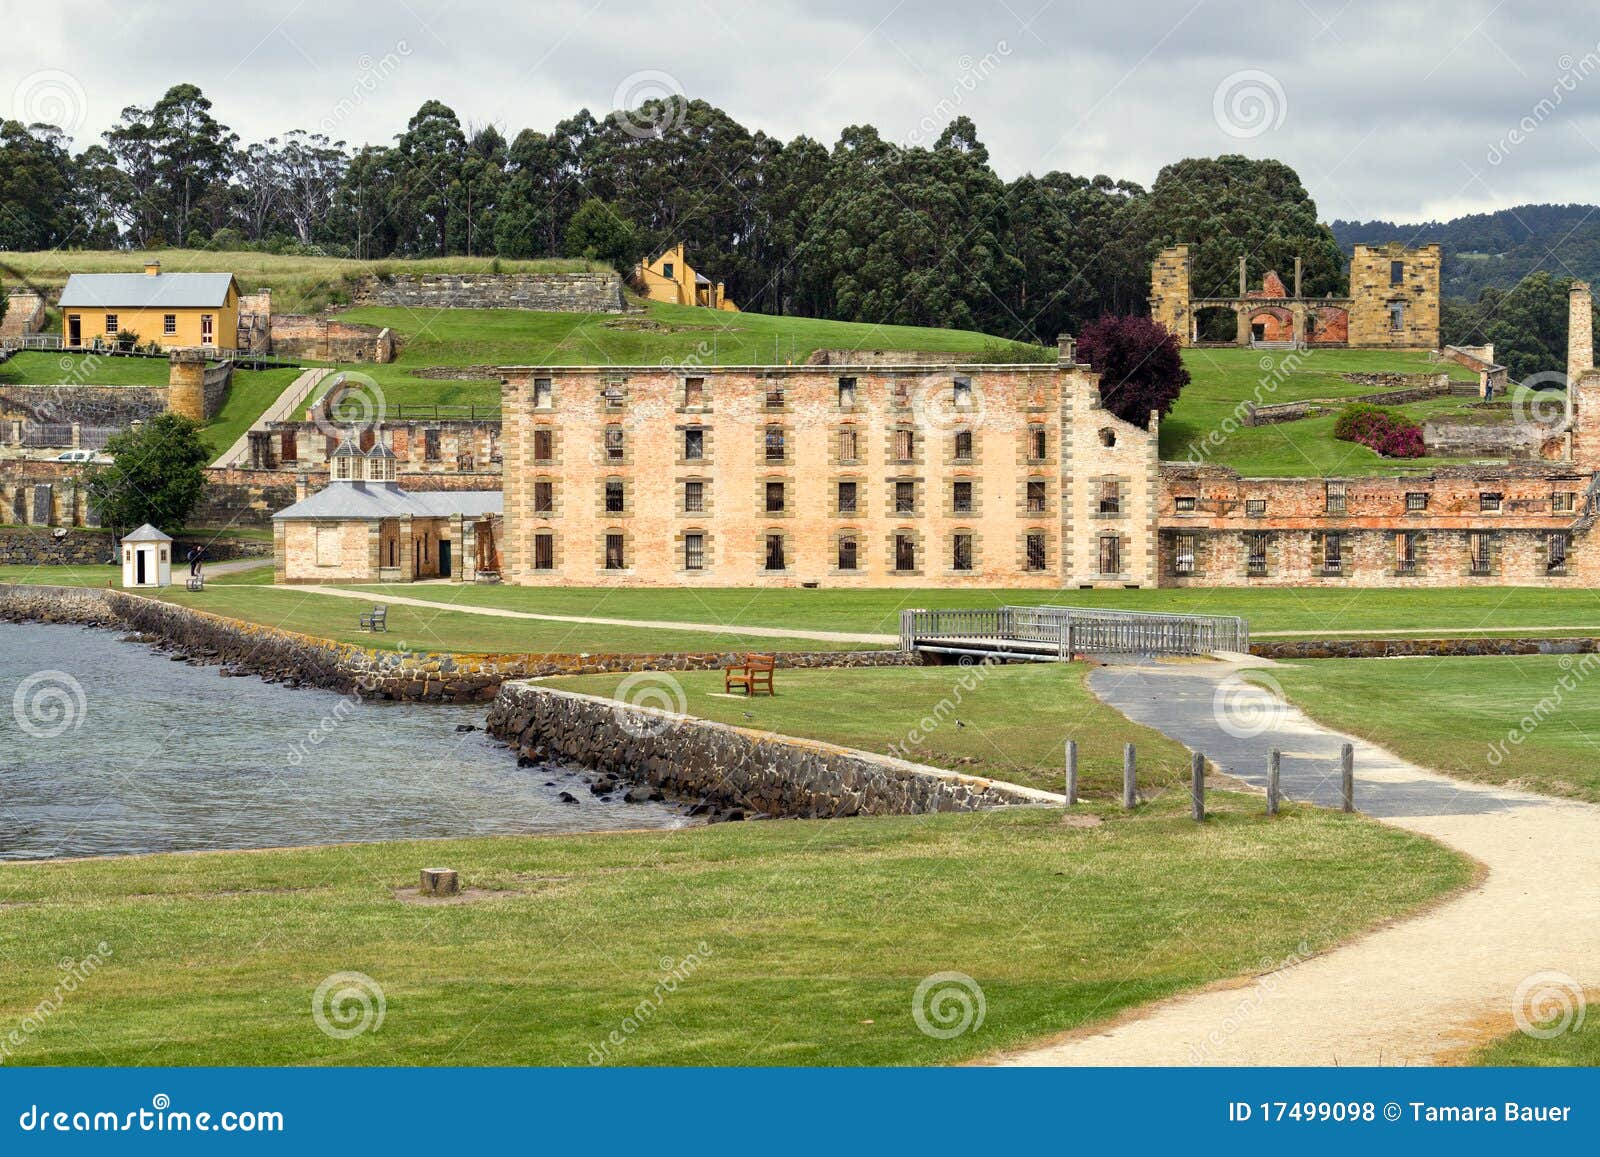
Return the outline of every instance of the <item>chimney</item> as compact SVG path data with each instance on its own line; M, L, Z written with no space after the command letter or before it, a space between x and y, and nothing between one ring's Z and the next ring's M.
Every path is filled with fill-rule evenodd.
M309 489L309 479L307 474L302 473L296 475L295 484L295 496L296 502L303 501L308 497Z
M159 260L151 259L147 259L144 263L144 272L146 276L158 276L161 271L161 264Z
M1567 382L1569 389L1576 385L1579 375L1585 371L1594 368L1593 332L1592 327L1593 308L1591 288L1588 282L1573 281L1569 293L1569 325L1567 359Z
M1058 347L1058 363L1063 366L1071 366L1076 364L1076 338L1069 334L1058 335L1057 341Z

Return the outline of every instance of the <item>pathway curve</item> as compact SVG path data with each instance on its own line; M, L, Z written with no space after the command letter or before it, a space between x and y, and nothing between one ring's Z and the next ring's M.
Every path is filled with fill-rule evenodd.
M818 631L804 629L712 624L677 621L627 619L549 614L470 605L322 586L294 587L297 592L321 594L369 603L381 603L492 617L731 635L895 646L900 642L897 635Z
M1240 982L1162 1001L1109 1028L1091 1029L999 1058L1001 1063L1039 1065L1353 1065L1450 1063L1476 1045L1515 1030L1514 1001L1525 982L1562 996L1565 980L1540 981L1538 973L1561 973L1592 992L1600 982L1600 807L1459 781L1402 760L1381 748L1320 726L1264 689L1239 679L1246 662L1103 667L1089 677L1095 694L1132 718L1204 753L1223 770L1253 784L1264 785L1268 750L1282 750L1282 785L1288 797L1338 806L1337 752L1346 740L1355 745L1358 808L1387 823L1432 837L1480 861L1488 870L1480 885L1415 917L1388 925L1322 955Z
M250 430L264 429L268 422L290 419L318 384L332 371L326 368L304 370L282 391L278 397L227 450L212 463L213 468L219 468L243 465L248 459L248 439Z

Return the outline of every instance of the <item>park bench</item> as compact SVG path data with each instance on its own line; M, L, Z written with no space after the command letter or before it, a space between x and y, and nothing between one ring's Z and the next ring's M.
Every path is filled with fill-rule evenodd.
M731 665L725 669L725 693L742 686L747 696L753 696L758 689L763 689L770 695L775 695L774 683L775 655L746 654L744 663Z
M359 628L363 630L378 631L387 631L386 621L387 606L377 605L368 612L362 613L359 618Z

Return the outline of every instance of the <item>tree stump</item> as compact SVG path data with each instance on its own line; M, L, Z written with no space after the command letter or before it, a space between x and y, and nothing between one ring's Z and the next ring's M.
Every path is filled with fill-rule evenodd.
M423 896L442 897L454 896L460 894L460 884L457 870L442 868L426 868L421 870L419 890Z

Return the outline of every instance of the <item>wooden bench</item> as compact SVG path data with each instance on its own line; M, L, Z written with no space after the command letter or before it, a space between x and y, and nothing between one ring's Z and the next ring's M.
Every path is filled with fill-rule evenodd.
M374 607L368 612L362 613L359 617L359 628L363 630L387 632L386 620L387 606L379 605Z
M774 683L775 655L746 654L744 664L733 664L725 669L725 693L742 686L747 696L753 696L757 690L763 689L770 695L775 695Z

